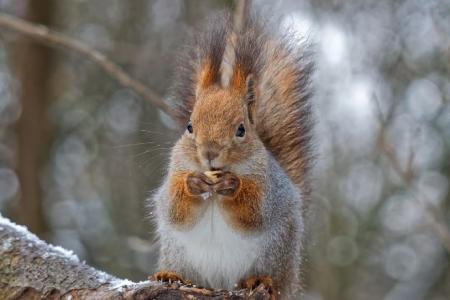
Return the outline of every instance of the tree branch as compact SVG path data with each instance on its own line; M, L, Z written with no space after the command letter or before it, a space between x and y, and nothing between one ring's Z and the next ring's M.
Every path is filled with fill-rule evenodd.
M233 17L233 24L235 32L239 32L245 25L246 20L245 19L247 12L248 8L250 5L250 0L236 0L235 3L235 9Z
M132 89L135 93L155 106L170 116L173 116L173 112L163 99L141 82L133 78L129 75L120 67L100 52L75 39L66 36L60 33L54 31L45 26L36 24L2 13L0 13L0 26L24 35L46 46L59 48L72 51L88 59L96 64L108 74L119 82L124 87Z
M67 250L49 245L39 239L24 227L16 225L0 215L0 299L7 300L30 299L111 299L118 300L125 299L129 300L138 299L243 299L270 299L270 295L266 292L262 286L252 291L244 290L233 291L219 290L213 290L175 283L166 283L151 281L136 283L126 280L122 280L93 268L79 261L77 257Z

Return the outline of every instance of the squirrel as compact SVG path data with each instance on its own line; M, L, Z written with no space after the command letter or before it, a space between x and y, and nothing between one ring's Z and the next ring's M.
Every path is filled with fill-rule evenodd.
M274 298L290 299L302 290L301 271L302 267L304 227L304 211L310 195L310 171L313 160L311 92L310 85L313 66L306 44L293 43L289 35L276 35L255 19L247 17L246 23L239 31L233 27L229 17L221 16L209 24L204 32L194 36L178 60L170 95L181 135L172 149L167 174L161 186L152 196L160 245L159 271L152 276L153 280L192 282L200 286L223 289L244 288L255 288L262 284ZM232 63L228 78L224 79L226 63Z

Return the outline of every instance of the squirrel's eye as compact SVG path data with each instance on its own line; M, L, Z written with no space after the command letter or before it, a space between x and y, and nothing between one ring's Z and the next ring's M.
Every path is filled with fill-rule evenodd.
M238 128L236 132L236 136L239 137L244 137L245 133L245 128L243 124L241 123Z
M193 127L191 122L190 120L187 126L187 129L190 134L194 133L193 132Z

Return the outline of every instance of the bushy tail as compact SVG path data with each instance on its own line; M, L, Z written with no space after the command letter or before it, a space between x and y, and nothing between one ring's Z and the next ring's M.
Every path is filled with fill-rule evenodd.
M176 110L180 127L184 129L190 117L195 100L195 90L204 82L219 81L224 63L232 63L231 78L224 81L233 86L245 86L247 77L251 75L254 81L256 113L255 122L258 133L266 148L270 151L293 181L302 191L305 196L310 194L309 173L312 162L312 115L310 101L310 80L313 67L307 47L297 39L288 35L280 36L273 34L253 18L247 18L244 26L237 32L233 30L229 16L221 16L209 25L205 32L192 39L193 43L188 46L178 62L174 83L170 93ZM228 46L232 48L231 55L223 55Z
M312 110L310 101L311 95L310 81L312 76L313 66L309 51L304 43L300 43L297 38L285 36L267 40L266 59L260 78L259 87L261 94L259 98L257 118L257 126L259 135L265 145L273 154L296 185L300 187L303 193L309 197L310 191L309 173L313 161L312 136Z

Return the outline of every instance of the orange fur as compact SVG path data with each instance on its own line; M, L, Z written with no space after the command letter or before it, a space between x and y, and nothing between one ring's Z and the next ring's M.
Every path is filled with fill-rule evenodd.
M196 196L191 194L186 184L189 173L179 173L173 175L170 180L170 184L169 191L171 203L170 216L170 220L172 224L177 225L184 228L188 228L195 224L196 219L201 210L202 205L204 201L200 196Z
M253 276L241 281L240 286L241 288L253 290L257 288L261 285L263 285L266 290L267 290L271 297L271 300L273 300L277 299L276 296L277 292L272 279L270 276Z
M253 178L241 177L239 187L234 197L230 197L222 196L223 199L219 202L221 207L224 211L230 223L234 228L243 232L251 232L260 229L262 225L262 218L260 210L261 204L263 197L263 185ZM170 217L171 223L185 229L189 229L194 225L206 203L200 196L193 195L190 193L186 183L189 173L177 173L171 177L169 190L171 202Z
M149 280L157 281L170 282L179 282L185 284L189 284L193 283L189 280L187 280L183 279L183 277L175 272L171 271L160 271L153 274L153 275L149 277Z
M213 66L210 61L209 61L204 64L204 65L200 72L198 81L198 85L197 90L205 89L210 86L217 82L218 80L219 75Z
M240 91L245 91L246 85L246 81L248 74L238 66L234 69L233 75L231 81L231 86Z
M216 86L212 86L201 94L197 101L191 116L192 123L194 130L195 139L185 139L183 143L194 143L196 148L198 158L206 169L206 162L202 154L206 151L211 150L218 151L220 154L218 161L221 167L227 166L244 161L254 152L256 147L262 146L258 139L255 131L249 122L247 115L247 107L245 106L242 94L232 89L222 89ZM235 139L236 130L241 122L244 124L247 131L243 140L239 141Z
M221 202L221 206L227 214L231 225L238 230L245 232L251 232L260 229L262 225L262 217L260 211L263 191L261 186L255 180L243 177L241 180L241 184L239 189L233 198L226 198Z

